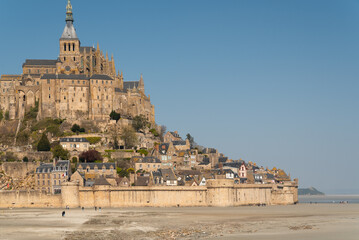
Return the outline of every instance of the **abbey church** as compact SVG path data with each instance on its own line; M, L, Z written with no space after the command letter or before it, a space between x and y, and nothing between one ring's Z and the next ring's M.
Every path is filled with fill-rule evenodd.
M91 47L82 47L73 25L74 21L71 2L68 0L66 15L66 25L59 42L59 58L52 60L39 60L27 59L22 67L22 75L2 75L0 81L0 106L3 113L8 113L9 119L21 119L28 110L38 104L39 108L38 119L47 118L102 120L109 119L109 115L113 110L124 116L132 117L143 114L150 122L155 123L154 107L150 101L150 96L145 96L144 82L142 76L139 81L124 81L123 74L116 71L113 55L110 60L108 54L104 55L97 43L97 48Z

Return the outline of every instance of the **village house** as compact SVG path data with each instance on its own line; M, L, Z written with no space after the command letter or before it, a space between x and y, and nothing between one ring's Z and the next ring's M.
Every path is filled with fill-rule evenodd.
M78 172L79 170L79 173L84 174L86 182L89 179L95 179L100 177L101 176L108 176L117 177L116 168L115 163L80 163L77 169Z
M86 138L72 138L68 137L70 138L61 138L60 140L60 144L65 150L72 151L84 152L89 150L90 143L89 142Z
M157 171L160 167L161 169L161 162L158 158L154 157L144 157L139 159L134 163L135 165L135 171L143 171L148 172Z
M173 170L171 169L158 169L158 171L155 171L151 172L151 176L154 185L173 186L177 186L178 184L177 180L178 180Z
M62 160L58 161L54 160L53 163L48 163L42 164L36 169L35 178L35 187L37 190L46 191L47 193L56 194L61 193L61 184L68 181L71 175L71 168L69 160Z
M165 143L169 143L175 141L181 141L182 139L179 135L177 131L172 132L168 131L164 136L164 141Z

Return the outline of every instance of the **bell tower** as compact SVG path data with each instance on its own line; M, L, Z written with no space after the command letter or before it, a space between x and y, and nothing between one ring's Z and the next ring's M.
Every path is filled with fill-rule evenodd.
M60 53L59 58L62 64L59 67L58 72L64 74L79 74L79 66L81 61L80 50L80 42L77 36L76 31L73 25L74 20L72 10L71 0L69 0L66 9L66 25L62 35L60 39Z

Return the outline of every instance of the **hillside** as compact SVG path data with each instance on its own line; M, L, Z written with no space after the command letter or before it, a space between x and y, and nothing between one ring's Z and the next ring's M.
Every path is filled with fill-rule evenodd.
M314 187L310 187L308 188L299 188L298 191L298 195L325 195L324 193L319 191L315 188Z

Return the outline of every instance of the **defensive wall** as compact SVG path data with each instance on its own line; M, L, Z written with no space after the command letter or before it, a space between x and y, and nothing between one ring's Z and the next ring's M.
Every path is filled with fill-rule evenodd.
M220 207L264 204L269 205L281 205L294 204L298 202L297 188L298 186L297 182L291 182L283 184L234 184L233 180L217 179L217 180L207 180L207 186L190 187L174 186L132 187L126 188L106 186L82 187L70 182L63 184L61 195L50 195L36 191L0 191L0 208L14 207L12 208L51 207L57 208L69 206L73 208L82 207L88 208L97 207L115 208L118 207L173 207L216 206Z

